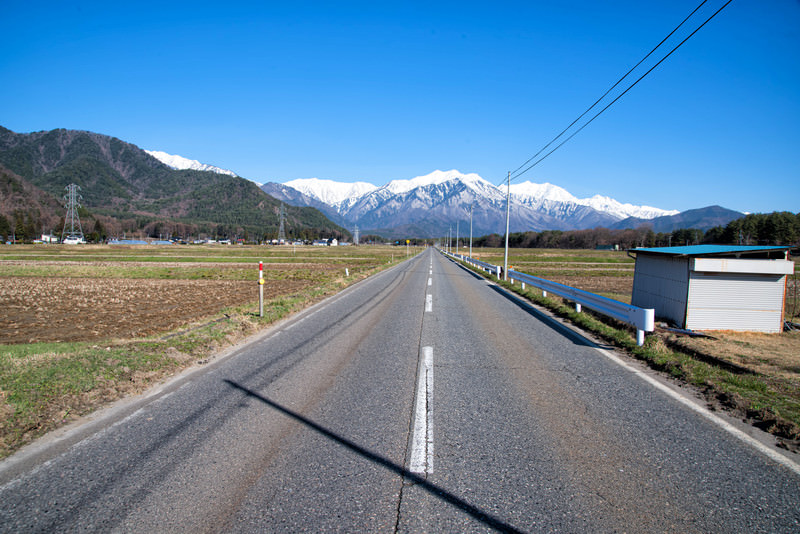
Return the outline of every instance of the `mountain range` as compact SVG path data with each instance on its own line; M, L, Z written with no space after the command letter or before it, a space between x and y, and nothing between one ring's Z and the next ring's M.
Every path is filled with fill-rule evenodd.
M225 234L277 235L281 200L287 204L286 225L290 235L306 237L346 237L357 224L362 234L372 233L392 238L444 236L451 227L466 236L471 218L474 236L505 232L506 188L495 186L474 173L464 174L457 171L437 171L411 179L394 180L380 187L366 182L346 183L315 179L298 179L283 184L271 182L260 187L228 170L158 151L147 151L113 137L90 132L63 129L22 134L0 127L0 214L10 221L23 217L27 226L43 230L57 227L64 211L61 202L66 184L75 183L81 187L83 211L118 234L132 229L159 235L161 230ZM681 228L705 229L726 224L744 214L714 206L683 212L621 203L600 195L582 199L553 184L521 183L511 185L510 228L512 232L596 228L636 228L646 223L659 233Z
M475 173L463 174L456 170L438 171L408 180L394 180L381 187L364 182L346 183L316 179L300 179L282 183L268 182L261 189L274 197L296 206L312 206L323 212L332 220L351 229L357 225L362 233L373 233L395 238L410 235L421 237L435 237L444 235L458 223L462 235L466 235L471 217L474 236L505 232L506 188L495 186ZM511 185L510 232L599 228L634 228L648 223L656 232L668 232L678 228L690 227L705 230L741 217L741 213L715 206L684 212L621 203L611 198L599 195L583 199L577 198L561 187L547 183L525 182Z
M15 194L1 196L0 215L13 224L23 218L23 226L42 231L60 231L59 220L66 213L61 200L68 184L75 183L80 187L83 225L85 232L93 221L100 221L110 235L138 232L156 236L164 233L172 235L205 234L231 237L243 235L277 237L281 202L266 194L255 183L232 174L214 171L172 168L136 146L113 137L91 132L61 129L23 134L0 127L0 192L5 189ZM285 224L290 235L307 239L348 236L349 232L335 224L314 208L286 206Z

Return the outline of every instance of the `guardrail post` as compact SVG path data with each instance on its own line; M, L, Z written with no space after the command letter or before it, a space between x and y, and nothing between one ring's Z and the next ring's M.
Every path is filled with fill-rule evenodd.
M640 309L637 323L637 345L641 347L644 343L646 331L655 331L655 309Z

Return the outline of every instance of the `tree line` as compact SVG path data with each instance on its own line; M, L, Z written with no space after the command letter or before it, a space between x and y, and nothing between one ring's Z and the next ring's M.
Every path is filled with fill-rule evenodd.
M85 208L79 208L78 212L85 239L91 243L102 243L112 238L155 239L171 239L190 240L194 238L207 239L241 239L245 242L260 243L277 239L279 232L279 225L254 227L230 224L183 222L146 216L119 218L91 213ZM51 233L60 239L65 222L63 216L55 221L45 222L36 210L17 210L8 217L0 213L0 242L12 241L17 242L32 242L46 233ZM287 238L291 240L312 241L316 239L329 239L334 238L340 241L348 239L349 235L340 228L329 224L312 227L287 224L286 229Z
M767 214L751 214L731 222L724 226L720 226L704 231L697 229L680 229L669 232L654 232L651 227L645 224L635 229L614 229L600 228L566 231L554 230L509 233L509 246L516 248L538 248L593 249L600 247L617 247L621 250L642 247L659 247L706 244L749 245L789 245L800 246L800 213L794 214L790 212L774 212ZM473 247L504 247L505 236L497 233L473 239Z

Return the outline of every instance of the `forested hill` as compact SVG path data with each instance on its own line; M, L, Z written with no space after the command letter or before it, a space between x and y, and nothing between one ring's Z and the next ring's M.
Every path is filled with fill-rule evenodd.
M0 126L0 163L18 182L31 184L60 201L68 184L74 183L81 187L82 205L92 218L103 221L107 228L118 226L121 231L128 231L159 228L168 233L209 233L229 236L246 234L262 236L278 235L280 202L266 194L254 183L242 178L203 171L171 169L136 146L113 137L90 132L61 129L20 135ZM291 235L308 238L348 236L347 231L332 222L316 209L285 206L286 228ZM34 218L32 206L20 206L27 218ZM34 227L38 221L28 221ZM167 231L180 228L181 232Z

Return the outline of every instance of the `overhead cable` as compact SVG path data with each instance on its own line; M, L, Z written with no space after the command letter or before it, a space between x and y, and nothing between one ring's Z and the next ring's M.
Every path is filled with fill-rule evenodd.
M733 0L729 0L701 24L640 77L628 87L612 101L563 141L550 151L527 167L520 171L526 165L536 158L562 136L579 121L627 77L649 57L708 1L704 0L682 22L632 68L613 85L596 101L568 126L534 155L512 172L508 181L515 180L537 165L570 140L603 113L671 55L727 6ZM502 180L498 185L506 181Z
M681 27L690 18L708 1L703 0L691 13L635 65L620 78L599 98L571 123L534 155L517 168L511 171L511 176L514 177L517 172L528 164L557 140L581 119L600 102L649 57Z

